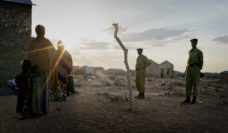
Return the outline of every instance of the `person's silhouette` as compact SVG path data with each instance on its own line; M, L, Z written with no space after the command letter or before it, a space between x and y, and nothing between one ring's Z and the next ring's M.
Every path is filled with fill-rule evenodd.
M185 101L182 102L185 103L190 103L195 104L197 99L198 91L198 87L200 76L200 70L202 69L203 65L203 55L202 51L197 48L196 46L198 42L198 39L192 39L190 40L192 47L192 48L189 52L189 56L187 65L185 73L186 89L186 97ZM193 95L192 102L190 99L191 95Z

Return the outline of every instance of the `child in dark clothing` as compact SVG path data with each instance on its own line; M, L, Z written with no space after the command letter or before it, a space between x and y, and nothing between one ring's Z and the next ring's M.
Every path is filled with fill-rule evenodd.
M17 100L17 105L16 112L20 114L21 116L20 120L21 119L25 119L31 117L32 107L32 87L31 70L31 62L28 60L23 60L22 65L22 72L16 76L16 80L15 80L18 87L19 88Z

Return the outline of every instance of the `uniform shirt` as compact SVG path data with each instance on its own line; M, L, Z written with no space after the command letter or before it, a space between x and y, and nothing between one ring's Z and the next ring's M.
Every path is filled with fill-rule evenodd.
M139 55L137 59L136 66L135 65L136 69L136 70L143 69L144 69L151 64L151 63L146 56L142 55Z
M191 49L189 52L188 66L189 65L198 65L201 69L203 65L203 55L202 51L196 48L197 49Z

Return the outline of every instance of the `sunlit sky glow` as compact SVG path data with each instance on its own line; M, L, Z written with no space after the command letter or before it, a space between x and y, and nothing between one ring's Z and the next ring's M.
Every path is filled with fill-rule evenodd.
M32 0L34 4L32 12L32 27L33 31L32 35L36 37L34 29L37 24L43 24L46 28L46 37L50 39L55 46L58 40L64 41L66 49L71 52L74 60L74 65L83 66L83 65L92 66L102 66L105 68L125 68L123 61L123 52L113 37L113 28L111 23L118 22L120 26L120 32L119 36L122 40L124 44L129 50L129 62L131 69L134 69L137 56L136 48L144 48L144 55L153 60L159 63L168 60L174 64L174 69L180 71L184 71L186 66L188 56L188 52L191 48L189 40L196 37L199 39L198 47L203 51L205 64L202 71L220 72L228 69L228 63L227 59L228 55L228 0L65 0Z

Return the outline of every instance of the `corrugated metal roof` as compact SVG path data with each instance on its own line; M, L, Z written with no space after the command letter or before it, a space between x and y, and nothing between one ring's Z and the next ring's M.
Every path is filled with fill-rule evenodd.
M31 0L3 0L1 1L6 1L11 2L24 4L28 4L32 5L33 4Z

